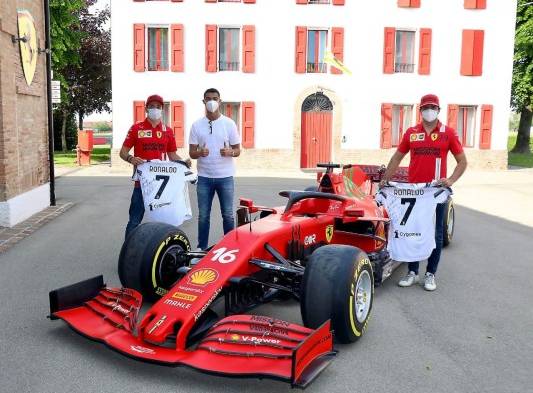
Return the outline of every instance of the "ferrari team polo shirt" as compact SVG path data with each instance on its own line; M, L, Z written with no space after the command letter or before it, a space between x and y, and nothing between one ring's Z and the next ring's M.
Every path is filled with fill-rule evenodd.
M422 123L408 129L403 136L397 150L402 154L410 153L409 178L409 183L426 183L443 178L447 178L447 157L449 150L455 155L464 152L455 130L446 126L439 121L433 131L428 135L425 131Z
M177 149L175 140L171 129L165 126L161 122L156 126L154 128L146 118L144 121L136 123L131 127L123 144L123 146L130 148L134 147L134 155L145 160L160 160L164 159L165 154L169 152L175 152Z

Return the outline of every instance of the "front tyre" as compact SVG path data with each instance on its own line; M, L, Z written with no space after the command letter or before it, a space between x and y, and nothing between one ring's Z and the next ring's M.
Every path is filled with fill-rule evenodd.
M450 197L446 202L444 213L443 238L443 247L447 247L451 242L454 234L455 216L455 212L453 200Z
M155 300L164 295L179 278L177 271L180 267L188 264L188 258L184 253L190 251L191 246L186 234L173 225L155 222L148 222L140 225L132 231L123 244L119 257L118 266L119 277L123 286L137 290L148 300Z
M365 332L371 313L374 294L374 279L371 263L366 253L355 247L343 245L326 245L313 252L306 266L302 286L301 312L303 321L305 326L315 329L329 319L338 341L342 343L351 343L357 341Z

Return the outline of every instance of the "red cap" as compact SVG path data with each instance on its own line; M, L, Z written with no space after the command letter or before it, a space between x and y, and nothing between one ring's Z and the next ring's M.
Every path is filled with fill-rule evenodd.
M432 94L427 94L422 97L420 103L420 108L430 105L434 105L440 108L439 99L436 95Z
M152 95L148 97L146 101L146 106L147 106L152 102L157 102L164 106L164 102L162 97L158 95Z

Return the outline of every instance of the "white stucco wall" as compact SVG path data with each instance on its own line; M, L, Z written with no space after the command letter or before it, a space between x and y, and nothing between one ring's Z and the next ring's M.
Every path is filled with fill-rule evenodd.
M516 0L489 1L486 10L464 10L462 0L423 0L420 9L398 9L396 0L364 2L347 0L345 6L319 5L296 5L294 0L257 0L257 4L225 3L206 3L202 0L185 0L181 3L166 1L134 2L130 0L112 0L112 48L114 148L120 148L132 120L132 101L145 99L150 94L159 93L167 100L181 100L185 102L185 118L186 140L191 123L203 114L202 93L206 88L217 87L224 101L254 101L256 105L255 147L292 149L293 141L295 101L298 95L309 86L319 85L332 90L341 98L343 107L342 134L346 136L345 149L378 149L381 119L380 110L382 102L416 104L424 93L433 92L441 98L441 120L446 121L446 104L475 105L490 104L494 106L493 121L492 150L506 150L513 50ZM133 72L133 23L158 24L180 23L184 25L185 72ZM310 74L296 74L294 70L295 25L313 27L345 27L344 61L354 75ZM250 24L256 26L256 72L252 74L237 72L205 73L205 24L236 26ZM427 76L412 74L382 74L384 26L400 28L432 28L431 74ZM485 31L483 72L481 77L466 77L460 75L462 29L481 29ZM475 150L478 146L480 114L477 110ZM415 58L418 65L418 40L417 36Z

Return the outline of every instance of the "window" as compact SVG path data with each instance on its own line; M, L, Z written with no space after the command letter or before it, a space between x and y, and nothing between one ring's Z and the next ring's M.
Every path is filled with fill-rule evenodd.
M472 106L458 106L457 125L457 133L460 140L463 146L468 147L474 147L474 137L475 123L476 107Z
M396 30L395 43L395 50L394 73L414 73L414 59L415 37L415 31L400 30Z
M470 76L482 76L483 60L484 36L484 30L463 30L462 35L461 67L460 72L461 75Z
M401 141L402 137L404 133L408 128L412 126L412 121L413 105L392 105L392 146L394 147L398 146Z
M162 120L163 124L168 125L170 124L170 102L165 102L163 107L162 114Z
M242 1L240 0L218 0L218 2L234 2L238 3Z
M231 102L223 102L220 108L220 112L227 117L231 118L236 124L238 130L240 127L240 123L239 119L240 119L239 115L240 111L240 105L239 103Z
M325 53L327 42L327 30L308 30L307 35L307 73L327 73L327 64L323 61Z
M239 35L240 29L236 28L219 28L219 56L218 67L219 71L239 71Z
M168 56L169 52L168 33L168 28L164 27L150 27L147 29L148 45L147 70L152 71L166 71L169 69Z
M329 0L307 0L308 4L330 4L331 1Z

